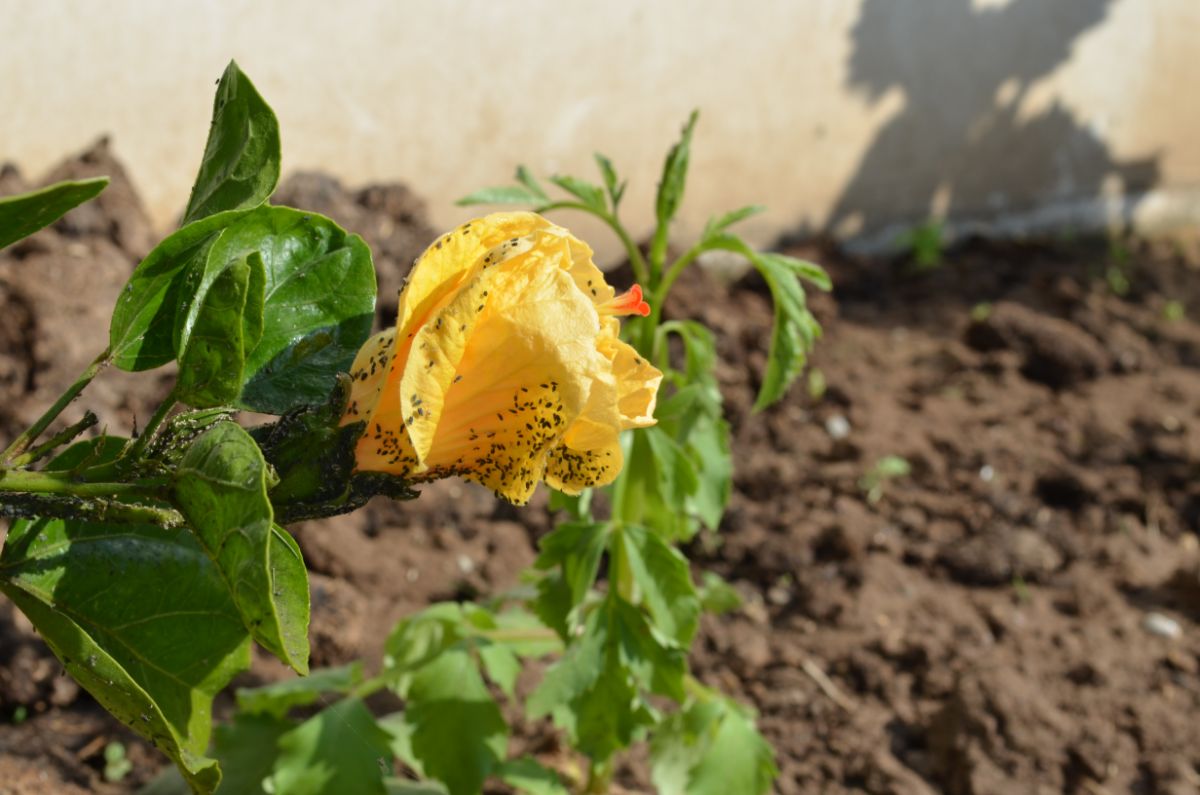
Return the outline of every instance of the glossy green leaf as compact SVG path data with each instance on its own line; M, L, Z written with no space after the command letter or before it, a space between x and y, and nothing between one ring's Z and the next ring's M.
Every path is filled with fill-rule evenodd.
M257 207L265 202L274 190L279 179L281 158L279 128L275 115L237 64L231 61L218 83L209 135L200 167L183 219L183 225L223 211Z
M556 175L549 178L551 182L579 199L587 206L599 214L607 211L605 196L603 189L585 180L566 175Z
M246 408L278 415L297 406L323 403L335 385L338 372L347 372L359 348L369 335L373 318L376 287L374 269L369 249L358 235L350 235L324 216L283 207L262 207L243 216L224 230L207 254L206 265L196 287L197 300L203 297L225 263L235 262L256 251L261 255L265 273L263 330L257 344L247 352L243 390L237 403ZM188 348L198 312L195 300L177 323L176 352Z
M619 546L624 564L628 565L640 599L652 617L656 626L685 648L694 636L698 623L700 605L686 558L658 535L641 527L625 525L614 531L612 543Z
M111 525L43 519L13 522L0 556L0 589L26 613L69 674L117 718L152 742L175 761L196 791L211 793L222 776L214 761L204 756L210 734L212 699L234 675L250 665L250 639L220 574L187 528L168 530L156 526ZM47 469L67 471L85 460L97 464L112 460L122 448L112 436L75 444L49 464Z
M178 764L190 782L202 792L212 792L221 775L213 760L204 757L210 731L212 698L237 672L249 667L249 638L219 576L187 530L130 525L110 526L52 520L16 523L10 531L0 563L0 587L29 618L68 672L118 719L153 742Z
M695 125L698 118L698 111L693 111L683 129L680 140L671 148L665 162L656 197L656 216L660 226L664 226L672 220L677 212L683 196L690 157L690 146Z
M231 404L241 393L246 356L262 335L264 270L261 258L255 251L230 263L216 277L207 291L197 303L197 313L188 347L180 354L177 396L180 401L197 408L207 408Z
M650 744L653 782L661 795L726 795L733 792L760 795L768 792L778 773L770 746L756 729L752 717L742 708L727 699L715 697L707 701L693 704L659 724L655 729Z
M246 714L264 714L279 718L285 717L291 709L316 703L329 694L346 695L363 680L363 670L361 661L355 661L343 666L316 670L307 676L284 680L255 688L238 688L236 696L239 712Z
M180 305L190 298L189 287L194 290L196 283L188 284L188 278L198 279L209 251L225 227L246 213L237 211L211 216L182 228L160 242L136 268L120 294L111 318L109 346L115 366L128 371L142 371L166 364L175 358L174 334Z
M293 795L384 795L384 770L390 771L391 757L391 736L381 728L359 699L344 699L323 710L294 729L281 735L278 740L279 753L268 784L270 792Z
M267 496L267 467L259 449L247 432L233 422L221 422L210 427L190 445L176 469L174 495L181 511L195 530L195 535L223 575L244 622L257 641L299 673L307 673L309 597L307 575L299 549L290 535L273 524L271 504Z
M60 182L31 192L0 198L0 250L51 224L75 207L95 197L106 187L109 181L107 176L85 180Z
M443 653L414 673L406 694L405 721L411 726L411 748L425 775L443 783L451 795L479 795L484 781L507 754L508 727L487 688L472 656L465 648L454 648Z

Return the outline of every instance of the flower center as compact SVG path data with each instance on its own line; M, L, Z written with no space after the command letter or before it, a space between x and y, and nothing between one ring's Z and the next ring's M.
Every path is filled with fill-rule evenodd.
M605 315L614 315L619 316L636 314L644 317L649 316L651 309L648 303L643 300L643 292L641 286L635 283L629 290L597 306L598 312Z

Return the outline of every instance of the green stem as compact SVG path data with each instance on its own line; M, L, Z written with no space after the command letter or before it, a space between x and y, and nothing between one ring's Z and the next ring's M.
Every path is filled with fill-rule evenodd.
M83 390L109 362L110 351L106 348L84 371L43 415L11 443L0 456L0 462L10 461L24 452Z
M0 493L53 494L85 498L94 497L112 497L159 498L162 490L168 483L165 478L146 479L128 483L112 482L90 482L77 480L68 473L43 472L20 470L0 471Z
M89 410L82 419L59 432L46 442L35 448L13 458L12 467L24 467L40 459L60 446L73 440L84 431L93 426L98 422L97 416Z
M653 294L654 304L661 305L665 300L671 288L686 267L692 263L704 250L698 243L680 256L669 268Z
M610 789L615 767L613 757L602 760L590 760L587 782L583 791L585 795L607 795Z
M0 516L7 518L48 518L107 523L144 524L167 529L182 526L185 522L181 514L167 506L136 503L130 503L108 498L82 498L63 494L8 493L0 503Z
M176 405L175 391L173 390L156 409L139 435L129 446L121 456L124 461L135 461L141 455L159 427Z

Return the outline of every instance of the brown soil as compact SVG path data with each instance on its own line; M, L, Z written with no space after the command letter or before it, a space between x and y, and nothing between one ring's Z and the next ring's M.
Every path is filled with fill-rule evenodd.
M713 569L732 581L747 601L742 611L705 621L692 659L700 678L754 704L779 755L779 793L1183 793L1200 791L1200 552L1200 323L1164 318L1168 298L1200 314L1200 255L1186 245L1137 243L1128 259L1100 246L971 243L936 271L913 275L902 263L850 260L830 251L801 251L831 267L837 298L813 297L826 332L812 363L827 385L817 398L801 383L783 404L757 417L749 413L769 338L769 298L761 281L750 276L727 288L700 276L683 283L668 313L702 318L718 331L722 360L719 373L735 435L736 491L721 533L702 535L689 551L697 567ZM529 509L512 509L471 485L442 481L409 504L376 503L357 515L294 527L312 570L314 663L378 658L382 639L395 619L434 601L491 593L512 586L549 524L542 494ZM100 347L115 291L150 240L149 224L103 144L52 175L107 173L120 177L99 202L0 256L0 429L6 437L47 403ZM0 789L0 793L128 793L151 775L159 760L66 679L21 616L0 603ZM282 188L288 200L328 214L372 243L384 285L394 285L431 234L419 202L399 186L347 191L329 179L307 175ZM80 400L120 432L145 415L169 376L106 376ZM872 503L861 481L880 458L904 456L912 474L888 481ZM119 785L102 781L103 746L112 739L126 744L135 770ZM519 747L554 747L546 725L522 725ZM1116 297L1100 275L1109 264L1124 268L1132 289ZM642 764L630 763L621 780L631 791L647 791ZM246 682L280 675L279 667L260 657ZM21 187L12 170L0 174L0 193ZM18 726L7 721L20 705L30 717Z

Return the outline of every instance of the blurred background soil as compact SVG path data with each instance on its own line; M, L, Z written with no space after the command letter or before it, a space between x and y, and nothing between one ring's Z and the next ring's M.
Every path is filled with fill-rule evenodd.
M857 259L814 244L789 249L829 268L836 292L811 298L825 332L805 378L780 405L758 416L749 413L764 367L770 320L769 293L753 274L726 285L700 273L678 284L667 316L700 318L716 330L722 359L719 374L734 432L735 494L720 533L700 535L688 551L697 568L720 572L746 599L742 610L705 620L691 659L699 677L753 705L779 757L778 793L1188 793L1200 791L1200 477L1200 323L1200 248L1191 241L1061 241L1024 244L966 241L930 270L901 259ZM469 484L445 480L407 504L374 503L358 514L293 527L311 569L313 663L331 666L361 656L376 662L391 624L432 601L489 595L512 587L551 524L542 490L531 506L516 510ZM0 436L7 440L38 415L103 347L110 309L127 275L156 239L135 191L103 141L38 182L105 173L114 181L99 199L0 255ZM63 672L22 616L0 598L0 793L131 793L162 765L160 756L102 712ZM380 322L391 322L400 278L433 235L421 201L400 184L351 189L319 174L298 174L284 184L273 201L323 212L369 241L380 276ZM90 407L117 433L128 433L164 396L172 376L165 370L137 376L107 371L67 413L70 421ZM520 723L515 747L552 754L558 745L549 725ZM104 747L123 742L134 769L120 782L104 781ZM619 779L632 792L649 792L644 764L634 756ZM869 482L880 459L905 458L910 474ZM285 675L282 668L261 656L240 685ZM0 195L30 187L15 168L0 171Z

